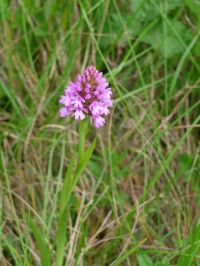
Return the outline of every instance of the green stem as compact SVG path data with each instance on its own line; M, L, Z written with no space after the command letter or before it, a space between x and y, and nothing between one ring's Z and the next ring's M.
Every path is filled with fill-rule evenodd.
M88 119L79 122L79 126L78 157L78 162L75 170L73 172L73 168L75 161L75 156L71 160L68 166L62 189L60 195L59 203L58 222L58 226L56 236L56 266L62 266L63 264L65 253L65 246L67 239L67 235L66 224L70 209L70 205L69 202L71 194L74 190L74 186L75 187L82 172L85 168L93 152L95 145L95 141L91 144L87 151L85 151L85 140L87 131L88 123Z
M78 150L79 148L78 155L78 159L80 162L82 158L84 153L85 145L85 140L86 134L88 123L88 119L84 120L79 123L79 142L78 146L79 144Z

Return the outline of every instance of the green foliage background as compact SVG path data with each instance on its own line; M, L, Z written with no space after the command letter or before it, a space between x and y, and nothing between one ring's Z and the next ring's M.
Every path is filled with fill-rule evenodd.
M113 91L114 107L105 127L99 130L90 128L86 144L88 147L96 135L97 145L87 168L82 175L69 201L70 213L65 225L67 229L67 244L65 248L65 265L137 265L141 266L200 265L200 228L199 224L200 190L200 159L199 155L200 95L200 0L87 0L72 1L56 0L0 0L0 70L0 145L1 149L0 164L0 265L41 265L41 259L54 265L55 259L55 246L59 195L66 170L77 148L77 124L71 119L60 119L58 115L58 100L68 82L75 79L76 75L88 65L93 64L105 74ZM33 238L34 230L39 239ZM43 258L39 250L43 250Z

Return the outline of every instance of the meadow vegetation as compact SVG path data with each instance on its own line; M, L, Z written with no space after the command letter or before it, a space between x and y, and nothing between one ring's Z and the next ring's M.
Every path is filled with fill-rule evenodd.
M70 80L74 80L76 75L92 64L102 71L108 80L113 92L114 105L104 127L100 129L90 127L86 142L88 147L96 136L96 147L87 167L81 176L69 200L69 212L67 220L63 224L66 228L65 265L115 266L119 265L138 266L181 266L200 265L200 142L200 0L192 0L49 0L0 0L0 7L0 69L0 252L0 265L48 265L48 260L55 266L56 248L57 220L60 190L71 159L76 152L78 140L77 129L78 123L69 118L61 119L58 114L59 108L58 100Z

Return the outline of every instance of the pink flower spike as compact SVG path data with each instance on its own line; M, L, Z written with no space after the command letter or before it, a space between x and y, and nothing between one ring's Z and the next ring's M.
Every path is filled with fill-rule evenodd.
M87 117L90 116L90 121L94 120L94 127L98 128L103 126L105 123L105 119L102 117L105 115L107 116L110 112L108 107L112 107L112 101L111 97L112 93L111 89L108 83L104 77L102 72L98 72L95 67L91 65L91 66L87 67L83 74L77 76L76 82L70 82L68 87L65 90L64 96L63 94L58 102L64 106L60 110L60 117L70 116L74 116L76 120L83 120Z

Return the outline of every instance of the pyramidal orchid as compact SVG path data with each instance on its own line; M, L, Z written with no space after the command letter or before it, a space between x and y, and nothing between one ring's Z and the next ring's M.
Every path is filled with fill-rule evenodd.
M104 126L105 122L104 116L106 116L110 113L109 108L113 105L111 98L112 92L110 88L108 83L104 77L102 72L97 71L95 67L92 65L87 67L82 75L78 75L75 82L70 82L69 86L65 90L59 101L63 106L60 110L60 117L74 116L75 120L82 120L86 119L86 117L90 116L90 122L97 128Z
M58 215L56 239L56 266L62 266L65 256L65 246L67 241L66 226L65 226L70 208L70 198L81 175L89 162L95 148L96 142L96 137L92 142L88 148L86 144L86 136L87 136L89 120L94 127L97 128L104 126L105 122L105 117L110 113L109 109L113 103L111 99L112 92L107 81L103 76L102 72L97 71L95 67L91 65L85 69L82 75L78 75L75 82L70 82L68 87L64 91L64 95L60 96L59 102L62 106L60 110L60 117L66 117L68 116L73 117L80 122L78 126L78 138L77 153L75 150L74 155L70 160L59 196L59 202Z

